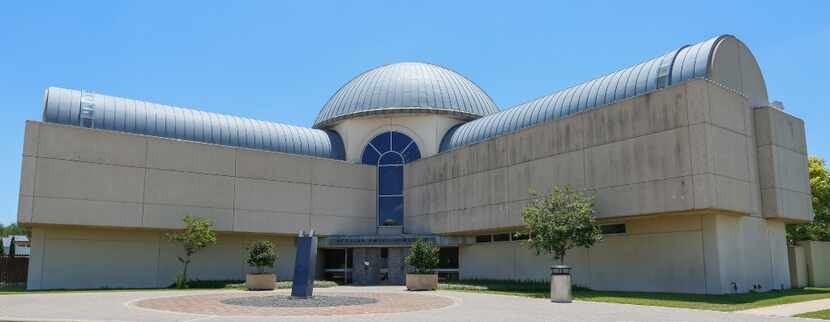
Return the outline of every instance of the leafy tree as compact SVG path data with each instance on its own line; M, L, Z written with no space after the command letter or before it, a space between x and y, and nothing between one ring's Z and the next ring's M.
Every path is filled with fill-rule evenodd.
M216 237L215 233L212 229L212 224L209 220L188 215L182 219L185 226L184 231L173 233L168 233L166 236L169 240L181 244L184 249L185 257L177 256L178 260L184 265L183 271L181 275L181 283L177 282L178 287L186 286L187 280L188 265L190 264L192 256L199 251L207 247L216 243Z
M271 241L261 240L253 243L248 249L248 256L246 260L247 264L257 268L259 274L263 273L266 267L274 267L277 256L275 252L273 243Z
M0 236L23 235L28 235L28 229L25 229L17 224L13 223L9 225L4 227L1 223L0 226Z
M551 254L563 264L567 251L575 247L590 247L603 237L594 217L593 198L580 192L574 191L568 186L562 187L554 186L549 194L541 195L531 189L532 201L523 211L523 220L527 227L531 238L524 242L527 247L535 249L538 255L543 253Z
M830 173L824 160L817 157L810 157L808 160L808 167L812 198L812 204L815 215L813 222L802 224L792 224L787 226L788 239L792 242L804 240L830 241Z
M409 255L405 257L405 263L416 268L415 274L432 274L432 270L439 265L440 258L439 254L440 248L434 245L430 241L418 238L413 244Z
M5 252L4 245L2 241L2 236L0 236L0 256L2 256L6 253L3 252Z

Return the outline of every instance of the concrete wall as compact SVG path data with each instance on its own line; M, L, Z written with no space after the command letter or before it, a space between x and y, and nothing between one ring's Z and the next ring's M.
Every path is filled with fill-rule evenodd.
M714 83L702 79L695 80L586 112L420 160L410 164L405 170L406 229L412 232L460 233L522 226L521 211L530 198L528 187L544 192L554 185L569 185L595 194L598 218L609 218L718 209L753 216L761 216L761 195L759 187L753 112L747 99Z
M279 234L295 234L300 230L314 229L320 234L374 233L376 170L372 167L341 161L237 148L45 123L27 122L21 180L18 220L21 224L162 229L181 228L181 218L188 214L212 219L218 231Z
M756 126L758 161L760 169L760 178L761 192L763 197L762 212L764 217L782 219L791 222L808 222L812 220L813 214L811 199L804 122L780 110L770 107L766 107L753 110Z
M790 276L791 286L794 288L802 288L808 286L807 265L804 248L800 246L788 246L788 253Z
M806 241L798 242L799 246L803 247L806 261L808 285L814 287L830 287L830 242Z
M361 162L363 150L369 141L377 135L387 131L398 131L411 137L418 145L422 158L438 153L440 143L447 130L461 121L445 115L429 114L407 116L403 115L381 116L370 116L345 120L332 127L343 139L346 151L346 160L357 163Z
M52 226L36 226L33 230L33 252L29 266L27 288L33 289L110 288L131 288L166 287L174 283L176 273L182 271L182 265L176 258L184 254L179 246L166 240L162 231L71 228ZM278 261L275 270L280 280L290 280L293 274L295 247L293 238L233 233L217 235L218 243L194 255L189 271L190 278L194 280L243 280L246 273L253 270L244 263L245 249L253 240L268 239L277 245Z
M784 234L783 225L766 225L766 220L751 217L716 214L702 215L669 215L615 222L627 224L627 233L618 235L607 235L605 240L588 249L572 249L566 257L566 263L572 266L575 285L601 290L671 292L719 294L736 292L732 287L734 281L738 293L752 290L754 285L760 286L759 291L789 287L786 253L786 245L777 237ZM460 247L460 278L467 279L549 280L549 266L555 263L550 255L539 256L516 241L471 244ZM769 246L774 244L783 249L783 262L778 258L781 248Z

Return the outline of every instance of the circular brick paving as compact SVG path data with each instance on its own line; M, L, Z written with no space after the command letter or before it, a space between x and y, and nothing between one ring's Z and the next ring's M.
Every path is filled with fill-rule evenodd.
M228 316L299 316L314 315L321 316L390 313L396 313L436 309L451 306L455 302L447 297L423 294L382 292L372 293L331 292L317 292L315 297L324 298L345 298L360 299L365 303L335 306L318 306L314 307L288 306L277 307L269 306L246 306L228 303L248 302L266 303L277 298L287 298L287 295L280 295L270 292L253 295L247 292L193 295L153 298L139 301L132 304L138 307L157 310L197 314Z

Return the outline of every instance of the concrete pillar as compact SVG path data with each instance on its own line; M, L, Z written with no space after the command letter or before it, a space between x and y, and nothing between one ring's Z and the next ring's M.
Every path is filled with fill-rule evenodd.
M405 270L404 257L402 256L404 248L390 248L388 252L388 257L387 259L388 263L389 279L388 283L395 285L403 285L405 281Z

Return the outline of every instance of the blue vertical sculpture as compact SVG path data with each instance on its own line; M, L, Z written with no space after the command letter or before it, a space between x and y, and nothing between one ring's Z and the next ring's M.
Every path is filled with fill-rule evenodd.
M291 296L297 298L312 298L314 277L316 272L315 268L316 264L317 250L317 238L311 230L308 236L304 236L301 230L297 242L297 251L295 259L295 265Z

